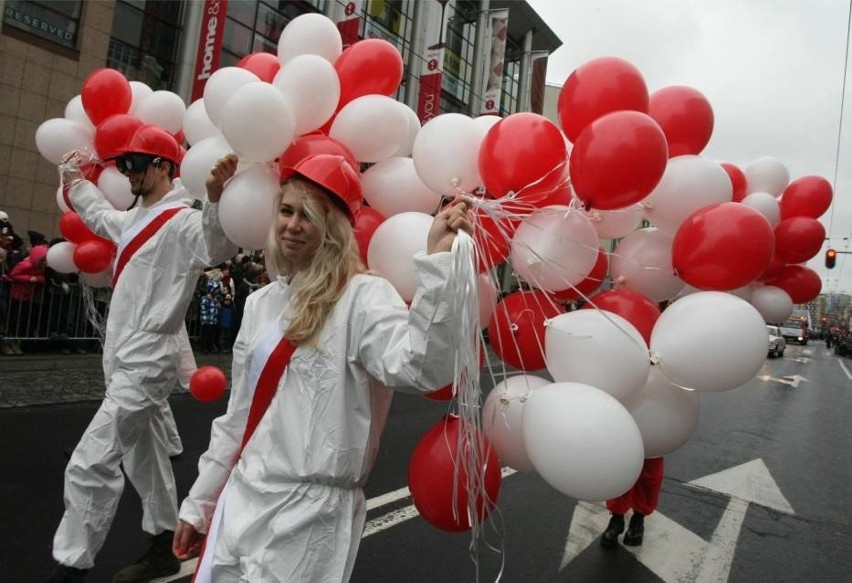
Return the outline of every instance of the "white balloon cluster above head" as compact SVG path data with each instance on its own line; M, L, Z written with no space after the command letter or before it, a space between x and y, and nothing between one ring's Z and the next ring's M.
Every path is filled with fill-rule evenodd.
M238 246L254 250L265 249L269 231L277 214L275 210L279 189L277 173L267 164L254 164L240 171L226 184L219 205L219 214L222 227L229 239Z

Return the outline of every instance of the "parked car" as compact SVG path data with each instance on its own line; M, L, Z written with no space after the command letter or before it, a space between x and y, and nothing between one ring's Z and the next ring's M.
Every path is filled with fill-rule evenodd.
M773 358L782 357L786 348L786 341L783 336L780 327L776 326L768 325L766 326L769 336L769 342L768 357Z
M852 333L847 332L845 333L840 333L836 338L834 344L834 353L839 356L848 356L852 355Z

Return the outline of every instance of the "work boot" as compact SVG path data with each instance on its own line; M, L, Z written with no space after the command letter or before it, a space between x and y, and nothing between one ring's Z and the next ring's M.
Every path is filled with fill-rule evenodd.
M175 574L180 571L181 563L174 555L171 548L174 535L174 531L165 531L153 537L148 551L134 564L123 569L114 576L113 583L144 583L156 578Z
M644 527L644 515L634 511L633 515L631 517L627 531L625 534L623 541L625 545L634 546L639 546L643 543Z
M84 581L87 573L87 569L79 569L59 564L57 564L53 574L47 581L50 583L79 583Z
M616 546L618 538L624 529L624 516L620 514L613 514L610 520L607 528L604 532L601 539L601 544L603 547L612 548Z

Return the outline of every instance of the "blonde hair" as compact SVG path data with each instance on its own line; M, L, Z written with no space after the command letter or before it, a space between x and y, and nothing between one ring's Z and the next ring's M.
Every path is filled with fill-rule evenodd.
M330 199L324 190L311 182L296 176L286 181L282 186L276 202L276 217L282 196L287 192L296 193L303 204L306 216L319 230L321 242L309 265L294 282L291 322L284 335L296 345L305 344L316 345L318 336L335 305L345 291L346 285L353 276L366 270L361 260L353 229L346 216ZM293 275L293 266L283 255L276 219L270 229L268 236L268 248L275 266L282 275Z

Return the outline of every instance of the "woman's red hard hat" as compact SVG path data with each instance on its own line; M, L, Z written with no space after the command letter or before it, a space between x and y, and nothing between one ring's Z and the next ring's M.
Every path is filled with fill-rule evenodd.
M346 214L350 221L354 226L355 217L363 203L363 196L360 175L343 155L317 154L303 159L291 167L282 168L280 178L282 184L292 176L297 175L322 188Z

